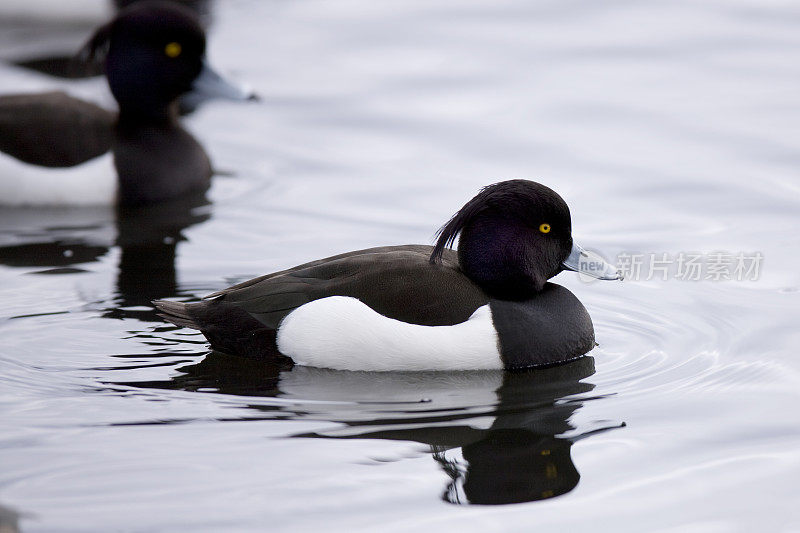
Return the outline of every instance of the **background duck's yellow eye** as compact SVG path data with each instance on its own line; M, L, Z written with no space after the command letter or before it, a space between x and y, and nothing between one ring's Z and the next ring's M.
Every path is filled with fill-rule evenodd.
M165 50L165 54L171 58L175 58L181 54L182 48L179 42L171 42L166 45Z
M549 224L545 223L544 223L539 226L539 231L543 233L548 233L551 231L551 227Z

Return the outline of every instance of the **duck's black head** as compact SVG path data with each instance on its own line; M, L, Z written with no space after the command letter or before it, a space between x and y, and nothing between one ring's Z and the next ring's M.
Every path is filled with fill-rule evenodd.
M458 255L461 268L468 277L493 297L511 300L520 300L529 298L542 289L547 280L560 272L573 247L570 212L568 206L558 194L546 186L527 180L510 180L487 186L452 217L448 223L440 229L438 239L431 256L431 263L440 260L444 248L452 245L459 233Z
M123 113L152 114L162 113L181 95L189 91L203 69L206 42L204 30L194 12L182 6L173 3L148 1L136 3L122 10L115 19L97 31L84 49L87 56L101 56L105 51L105 68L110 88Z

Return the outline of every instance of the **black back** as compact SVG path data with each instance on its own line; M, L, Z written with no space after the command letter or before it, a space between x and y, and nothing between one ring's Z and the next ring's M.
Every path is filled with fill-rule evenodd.
M360 300L382 315L413 324L428 325L453 325L464 321L479 307L487 303L488 297L460 271L455 253L451 251L446 253L441 264L430 266L428 259L432 248L423 244L374 248L351 252L316 261L254 279L212 295L220 303L233 305L247 312L269 328L275 328L286 315L301 305L317 299L332 296L350 296Z

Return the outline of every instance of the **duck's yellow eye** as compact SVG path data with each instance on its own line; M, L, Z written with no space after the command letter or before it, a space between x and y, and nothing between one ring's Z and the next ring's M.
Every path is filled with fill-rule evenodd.
M171 42L166 45L164 52L167 56L171 58L176 58L181 54L182 50L180 43L176 42Z
M549 225L550 224L544 223L539 226L539 231L542 233L549 233L551 230L551 226Z

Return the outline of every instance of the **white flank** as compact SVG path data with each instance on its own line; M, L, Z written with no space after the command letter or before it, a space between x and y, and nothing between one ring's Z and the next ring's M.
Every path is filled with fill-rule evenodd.
M110 152L74 167L62 168L42 167L25 163L0 152L0 205L13 206L34 206L111 205L115 202L117 190L116 170L113 163L113 156Z
M285 317L278 328L277 345L280 352L294 360L299 365L346 370L391 371L496 369L503 369L498 347L498 338L492 322L491 312L488 305L478 308L466 322L450 326L425 326L412 324L385 317L357 299L349 297L334 296L305 303Z

